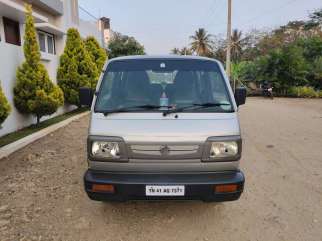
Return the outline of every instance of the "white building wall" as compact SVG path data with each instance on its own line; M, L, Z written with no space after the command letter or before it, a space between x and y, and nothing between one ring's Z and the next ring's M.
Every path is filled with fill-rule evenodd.
M98 24L99 23L90 21L86 21L80 18L79 17L79 9L74 7L79 5L78 4L78 0L64 0L64 11L65 11L71 14L65 14L64 16L64 20L65 28L66 30L71 27L78 29L82 38L86 38L88 36L93 36L97 39L100 44L102 44L102 35L99 29Z
M95 29L97 29L97 23L92 22L88 21L85 21L81 19L80 18L79 23L80 23L78 27L77 27L79 31L81 36L84 38L87 36L93 36L97 39L100 44L102 44L102 33Z
M14 98L13 91L16 80L16 71L18 67L23 63L24 59L23 48L19 46L14 45L5 43L2 38L2 40L0 43L0 79L2 88L12 108L12 110L9 116L2 125L2 127L0 130L0 136L7 134L22 128L30 125L36 123L36 118L31 115L23 115L18 112L14 107L13 96ZM52 80L56 83L56 69L58 65L59 61L58 56L53 58L50 62L44 63ZM75 108L71 106L60 107L56 113L51 116L42 117L42 121L48 119L65 112Z
M30 125L36 123L36 118L31 115L22 115L15 109L13 99L13 90L16 80L16 70L24 61L23 47L24 25L22 22L20 25L21 41L22 45L18 46L6 43L5 38L2 19L4 17L0 15L0 34L1 38L0 45L0 79L2 88L12 108L11 114L9 116L2 125L0 132L0 136L10 133ZM37 13L45 16L53 24L58 27L66 33L68 28L73 27L77 28L83 38L93 34L101 44L101 35L95 23L88 22L81 20L75 22L75 15L78 19L78 12L71 12L79 9L71 6L78 4L78 0L62 0L64 4L64 15L60 16L54 18L44 11L37 9ZM57 84L56 75L59 62L59 58L63 51L66 39L66 35L55 37L56 55L46 54L42 53L42 62L48 71L50 77L53 82ZM60 108L56 113L51 116L42 117L42 121L71 110L76 108L75 107L66 105ZM14 0L18 3L24 1L18 0Z
M10 44L6 44L3 37L0 43L0 79L2 88L12 108L12 112L2 125L2 129L0 129L0 136L10 132L14 131L32 123L33 119L29 116L24 116L20 114L14 107L13 102L13 89L15 84L17 67L22 63L24 58L23 53L21 47ZM4 37L3 33L2 16L0 21L1 31L1 36Z

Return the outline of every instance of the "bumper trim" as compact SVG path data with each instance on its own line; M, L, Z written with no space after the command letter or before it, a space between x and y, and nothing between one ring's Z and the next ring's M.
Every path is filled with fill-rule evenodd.
M239 199L244 187L244 174L240 171L217 172L205 173L157 173L153 174L141 173L113 173L90 170L87 170L84 176L84 181L85 189L90 199L100 201L116 201L139 200L192 200L215 201L219 202L226 201L231 201ZM184 197L147 197L145 194L145 185L185 185L186 189L186 193ZM93 184L111 184L115 186L115 194L92 192L91 188ZM214 188L215 185L221 185L224 184L237 184L238 188L236 192L230 193L215 193Z

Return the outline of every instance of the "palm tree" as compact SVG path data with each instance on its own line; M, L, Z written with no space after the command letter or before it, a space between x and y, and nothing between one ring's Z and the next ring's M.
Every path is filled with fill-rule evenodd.
M211 41L212 36L209 34L207 32L204 28L200 28L194 33L196 34L190 37L192 40L191 44L191 48L197 55L204 56L208 56L211 54L212 50L212 39Z
M180 49L178 48L174 48L171 50L171 54L178 55L182 54L181 53Z
M180 54L183 55L192 55L192 52L190 48L184 47L180 50Z
M237 62L240 58L242 53L243 43L242 35L242 31L237 30L239 29L234 29L232 34L231 41L231 48L232 58L233 62Z

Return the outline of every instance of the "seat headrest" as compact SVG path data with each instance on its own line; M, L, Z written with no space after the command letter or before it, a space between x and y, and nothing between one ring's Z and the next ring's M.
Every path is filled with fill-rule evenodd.
M126 87L127 99L130 99L134 101L144 101L150 98L151 92L151 86L148 75L145 71L133 71L128 74L127 79Z
M137 87L146 87L150 85L149 78L146 72L144 71L133 71L135 72L130 72L128 76L128 86L132 86L135 85Z
M175 78L174 83L174 85L177 89L178 87L183 89L192 88L195 80L192 72L184 71L180 72L178 72Z

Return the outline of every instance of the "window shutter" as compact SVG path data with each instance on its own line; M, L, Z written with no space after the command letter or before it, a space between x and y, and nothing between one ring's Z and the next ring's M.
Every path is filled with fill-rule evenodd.
M12 44L20 46L21 44L20 33L19 22L3 17L4 30L5 34L5 38L6 42Z

